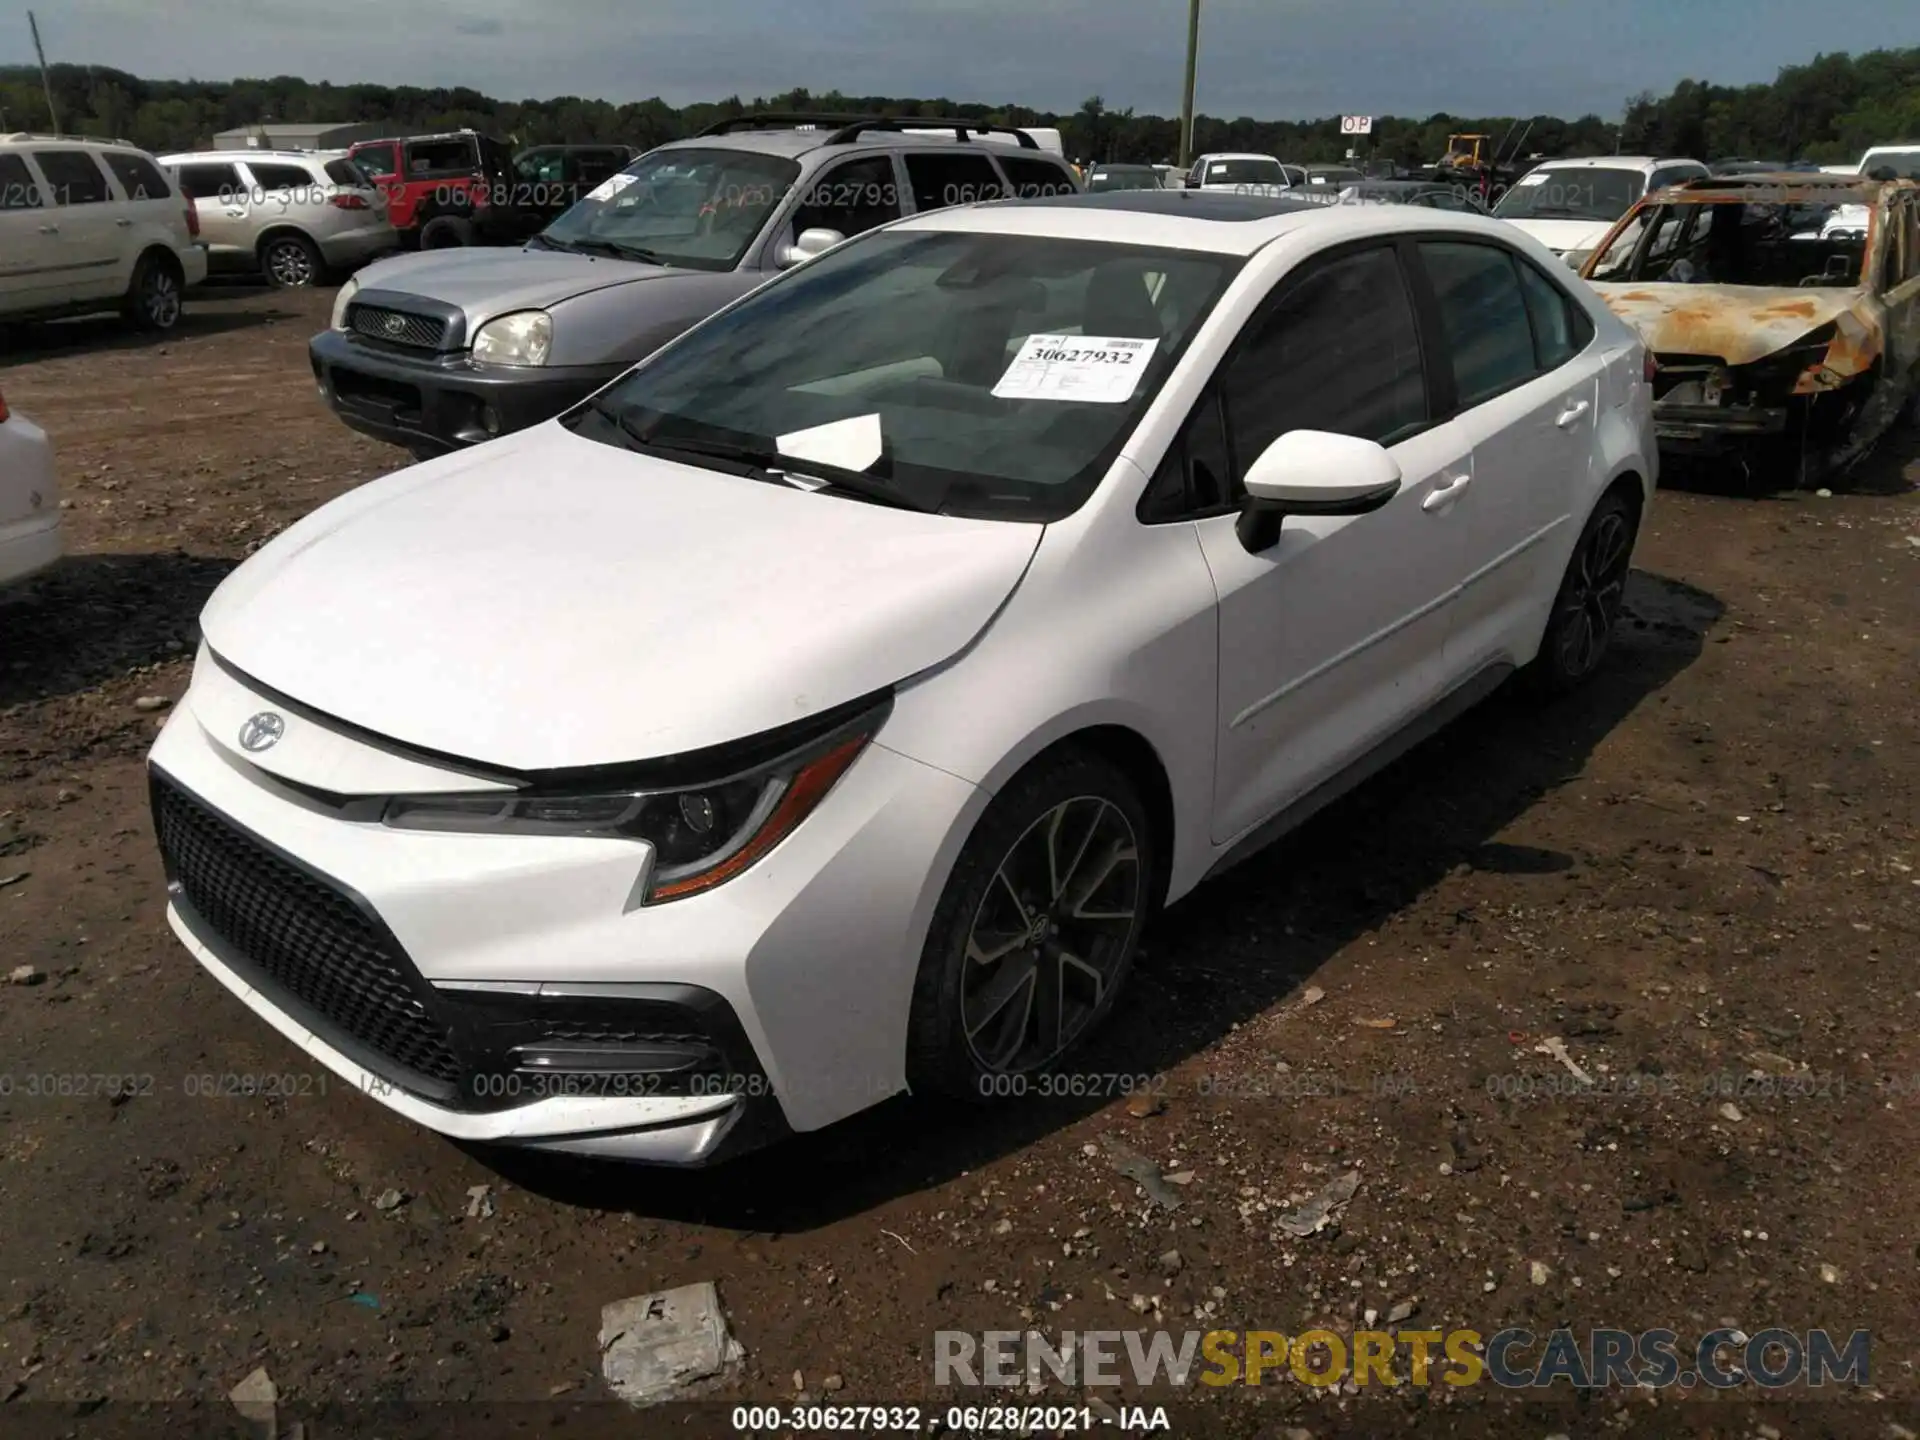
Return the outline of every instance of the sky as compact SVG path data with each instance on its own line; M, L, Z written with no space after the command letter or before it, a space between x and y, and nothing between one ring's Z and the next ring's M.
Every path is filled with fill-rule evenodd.
M1188 6L1179 0L537 0L32 0L50 60L111 66L145 77L214 80L292 74L311 80L470 87L502 100L577 95L622 103L659 96L671 104L807 89L1023 105L1066 113L1096 93L1112 108L1173 116L1179 111ZM1276 0L1202 0L1196 109L1215 116L1305 120L1338 114L1617 115L1634 92L1663 93L1687 76L1729 84L1770 80L1780 67L1829 51L1920 45L1920 0ZM0 64L32 62L25 4L0 0Z

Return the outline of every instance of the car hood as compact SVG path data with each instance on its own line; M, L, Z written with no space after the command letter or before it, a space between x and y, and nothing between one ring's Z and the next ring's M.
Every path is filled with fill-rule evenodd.
M215 592L200 622L208 646L234 668L316 711L411 746L506 770L534 771L659 758L755 735L868 694L948 660L982 632L1023 577L1044 526L923 514L684 466L581 439L553 422L374 481L311 514L246 561Z
M1539 241L1556 254L1592 249L1600 243L1613 227L1614 222L1599 222L1583 219L1551 219L1517 218L1506 221Z
M1634 327L1654 354L1711 355L1737 366L1763 359L1831 322L1838 330L1828 356L1827 365L1846 375L1862 370L1880 350L1880 327L1863 289L1821 288L1782 288L1680 283L1599 283L1592 286L1614 313Z
M519 309L547 308L589 292L692 273L640 262L547 250L467 247L415 252L382 260L358 272L361 288L391 290L457 306L467 315L470 329L495 316Z

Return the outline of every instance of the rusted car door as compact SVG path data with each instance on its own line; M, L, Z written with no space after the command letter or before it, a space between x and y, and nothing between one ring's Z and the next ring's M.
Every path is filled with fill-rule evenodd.
M1884 372L1888 377L1904 376L1909 386L1920 385L1920 193L1897 194L1889 208L1886 243L1882 256L1881 292L1887 313L1887 355Z

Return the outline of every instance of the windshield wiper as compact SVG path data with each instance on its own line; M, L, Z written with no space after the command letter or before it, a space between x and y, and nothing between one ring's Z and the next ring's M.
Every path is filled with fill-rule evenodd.
M527 244L546 249L571 253L575 252L576 247L570 243L552 238L541 231L533 235L528 239Z
M626 245L610 240L592 238L559 243L562 247L576 252L664 265L669 263L656 252L642 247Z
M662 437L633 421L629 413L594 403L591 408L614 423L628 437L630 447L671 457L684 456L736 465L749 477L777 482L782 475L822 481L824 486L887 505L928 513L937 513L939 506L903 492L889 482L864 472L782 454L776 448L744 445L728 441L681 435Z

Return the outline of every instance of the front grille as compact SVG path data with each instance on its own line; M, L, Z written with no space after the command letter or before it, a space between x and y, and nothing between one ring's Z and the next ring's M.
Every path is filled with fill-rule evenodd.
M339 890L283 859L155 773L153 780L154 824L170 877L199 916L255 974L245 975L270 994L276 990L364 1047L403 1071L451 1086L463 1075L446 1030L427 1010L410 978L410 966L368 915Z
M408 348L437 351L443 346L447 332L447 321L441 318L423 315L367 304L349 304L347 311L347 324L354 333L386 343Z

